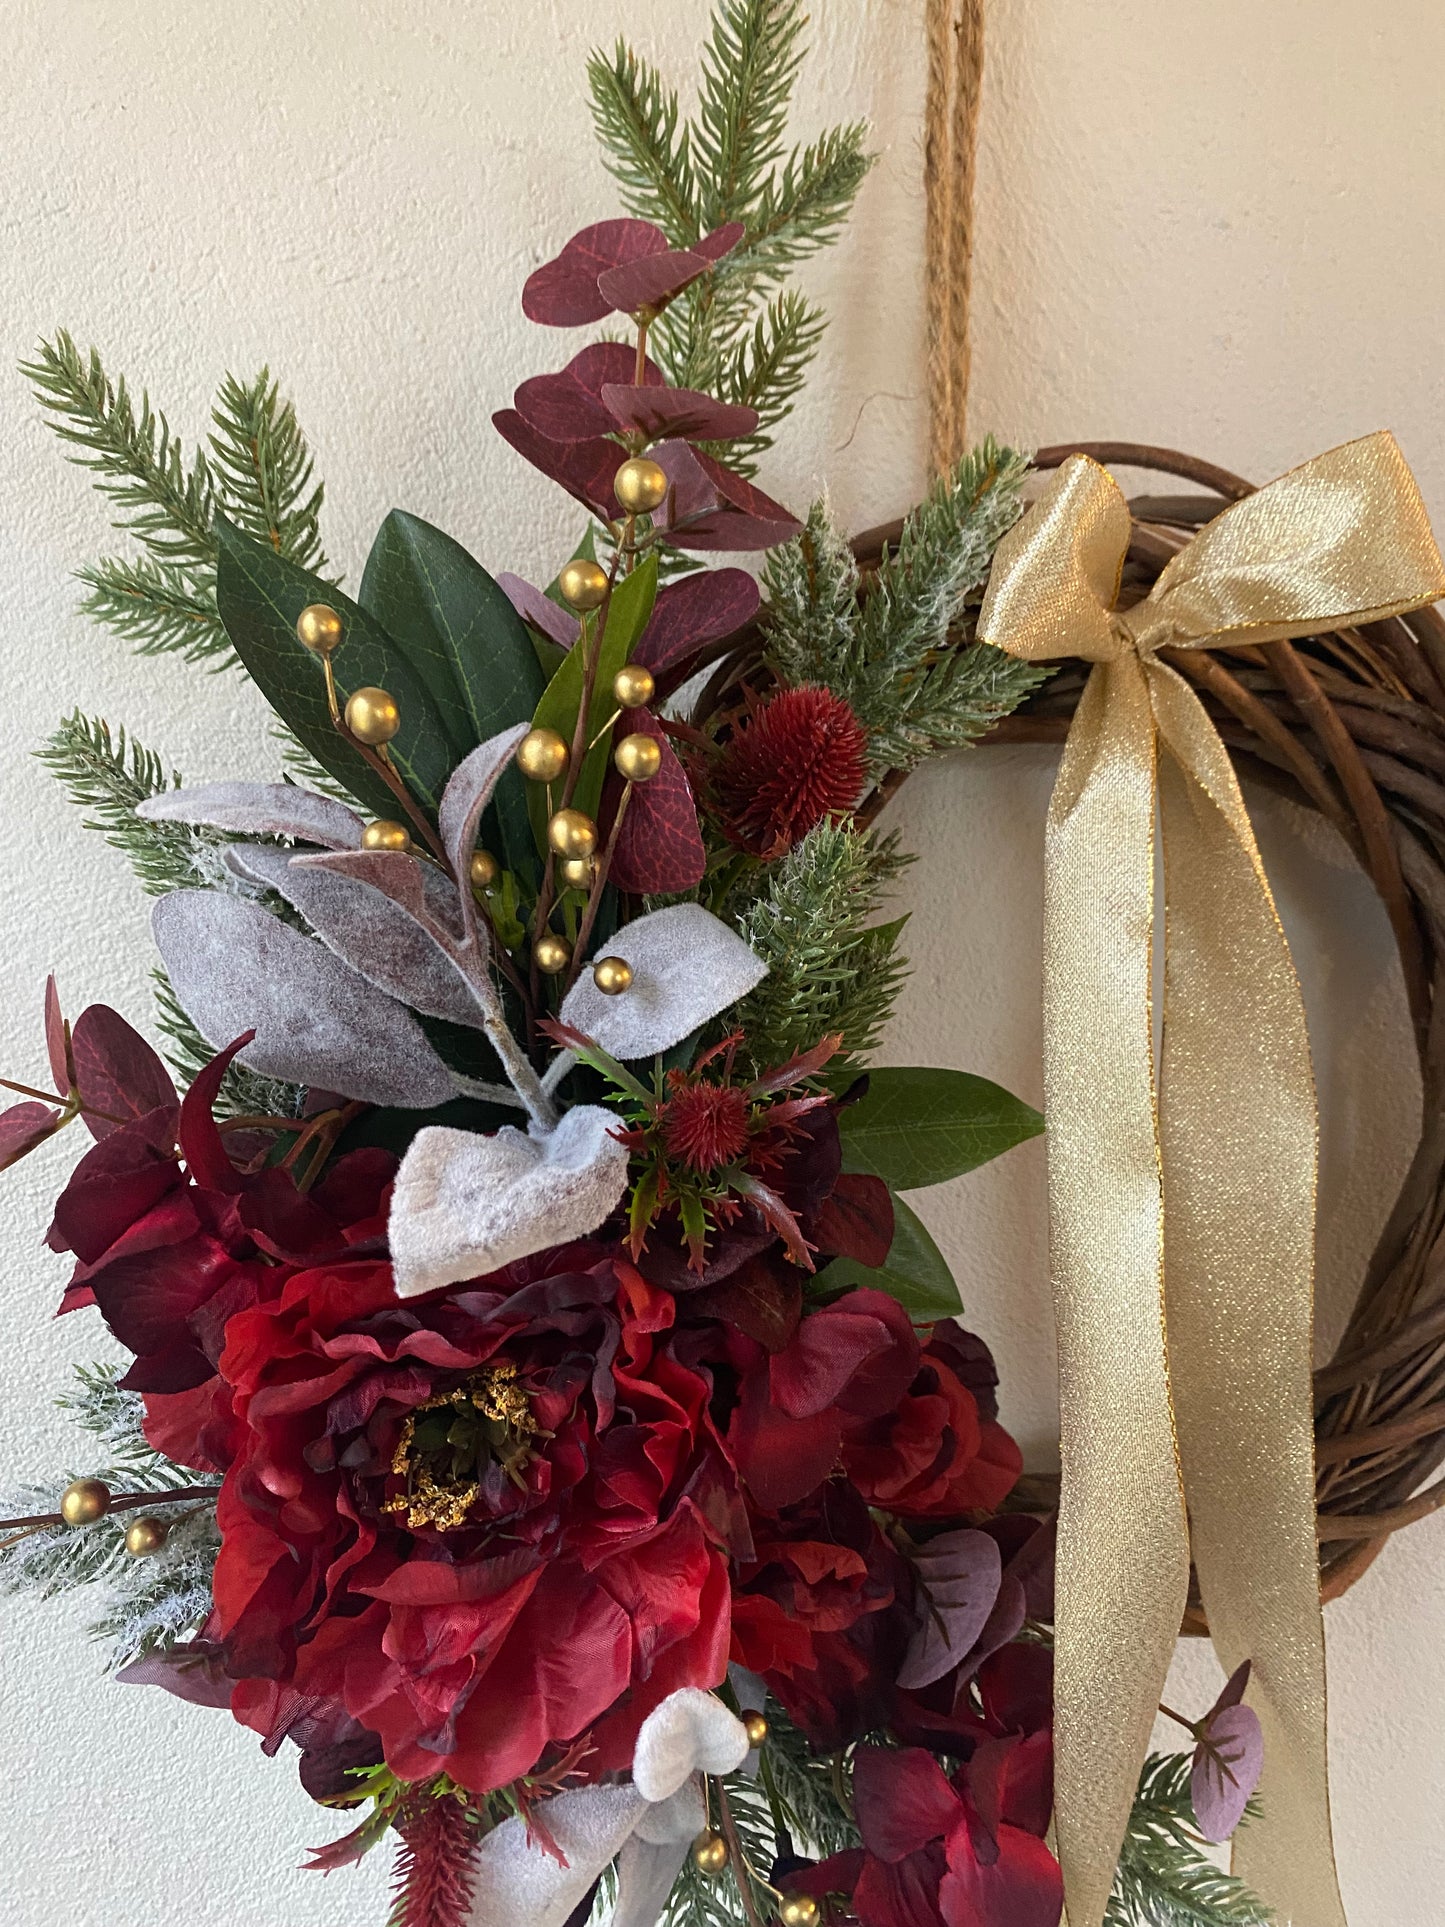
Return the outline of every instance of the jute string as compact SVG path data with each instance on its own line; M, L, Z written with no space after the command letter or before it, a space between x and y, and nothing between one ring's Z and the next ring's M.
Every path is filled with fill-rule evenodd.
M970 363L970 329L976 148L984 53L984 0L926 0L927 84L924 144L927 334L928 368L931 395L930 458L934 473L949 467L964 452Z

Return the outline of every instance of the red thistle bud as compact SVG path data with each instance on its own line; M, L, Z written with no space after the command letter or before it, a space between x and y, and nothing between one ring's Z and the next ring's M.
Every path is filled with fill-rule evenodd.
M738 1086L697 1083L680 1085L664 1105L659 1118L664 1146L669 1156L697 1172L714 1171L735 1161L748 1146L749 1103L746 1091Z
M824 687L808 685L782 691L742 721L709 773L708 795L725 836L738 847L767 860L781 856L810 829L825 820L836 821L855 807L867 777L867 733L848 703Z

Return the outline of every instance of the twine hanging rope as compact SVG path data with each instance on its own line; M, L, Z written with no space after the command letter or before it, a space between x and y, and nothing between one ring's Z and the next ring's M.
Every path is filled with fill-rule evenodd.
M952 465L965 452L967 396L970 370L969 318L972 277L976 148L984 54L984 0L926 0L927 84L924 148L927 333L928 371L931 397L930 462L935 474Z

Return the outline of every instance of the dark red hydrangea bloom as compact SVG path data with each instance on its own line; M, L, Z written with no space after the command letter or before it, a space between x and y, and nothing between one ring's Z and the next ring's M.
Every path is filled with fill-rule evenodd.
M798 1502L840 1468L867 1502L906 1517L952 1516L999 1505L1022 1471L1016 1442L994 1420L981 1418L975 1397L961 1381L949 1362L951 1326L943 1325L922 1346L905 1311L888 1295L864 1288L804 1318L784 1350L757 1357L743 1377L728 1440L755 1502L769 1511Z
M892 1750L863 1746L854 1757L854 1805L864 1846L787 1877L784 1885L794 1892L847 1895L850 1915L864 1927L1057 1927L1063 1907L1059 1867L1042 1839L1048 1820L1047 1799L1041 1804L1037 1776L1025 1770L1011 1772L1007 1763L1017 1749L1001 1755L980 1750L949 1779L933 1755L919 1748Z
M400 1302L386 1264L348 1263L295 1275L278 1301L233 1316L221 1365L244 1436L217 1508L223 1542L215 1577L215 1626L235 1688L233 1713L275 1741L298 1711L336 1705L380 1738L390 1767L409 1780L445 1772L476 1793L507 1784L586 1734L589 1773L626 1766L641 1719L679 1686L715 1687L726 1672L729 1635L728 1547L741 1523L731 1466L709 1419L710 1376L680 1359L670 1337L674 1301L596 1245L552 1252L474 1286Z
M824 687L806 685L782 691L744 718L705 775L707 798L725 836L736 846L766 860L778 858L819 822L839 820L856 806L867 777L868 734L847 702Z

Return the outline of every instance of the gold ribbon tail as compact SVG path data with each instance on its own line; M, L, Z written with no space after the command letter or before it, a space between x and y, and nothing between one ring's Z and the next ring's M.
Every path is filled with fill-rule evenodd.
M1311 1368L1316 1106L1301 992L1231 763L1204 706L1159 651L1302 637L1416 608L1445 594L1445 571L1416 487L1392 437L1381 433L1329 452L1224 511L1171 560L1142 604L1115 608L1132 525L1113 479L1081 455L1067 461L997 552L978 635L1030 661L1077 655L1095 664L1072 725L1048 818L1044 952L1045 1076L1049 1131L1051 1256L1060 1352L1061 1499L1056 1626L1056 1827L1070 1927L1099 1927L1187 1588L1191 1547L1216 1646L1227 1670L1248 1657L1267 1746L1262 1818L1243 1832L1236 1861L1284 1927L1345 1927L1332 1856L1326 1761L1324 1653L1315 1538ZM1164 856L1165 1001L1156 1094L1151 1007L1156 803Z

